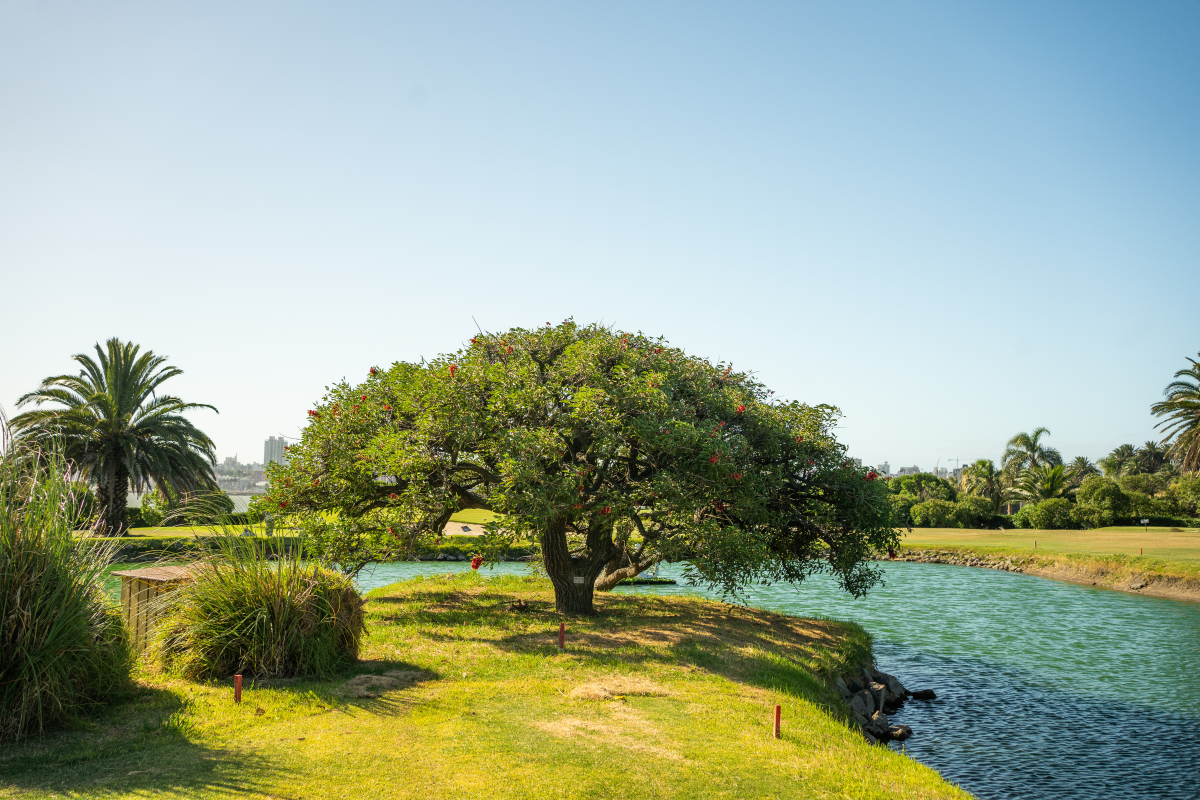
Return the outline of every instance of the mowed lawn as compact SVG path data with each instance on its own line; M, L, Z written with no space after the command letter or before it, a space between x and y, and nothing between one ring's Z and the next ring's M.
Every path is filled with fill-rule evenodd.
M903 532L902 544L914 547L951 547L1025 549L1032 551L1035 545L1037 553L1073 555L1113 555L1138 556L1141 548L1145 557L1200 566L1200 529L1191 529L1111 527L1093 530L1020 530L988 531L955 529L917 528Z
M234 705L229 681L204 684L144 675L135 696L66 731L0 750L0 797L132 797L457 798L968 798L933 771L881 746L871 746L845 722L840 700L823 677L869 658L868 637L854 625L822 620L805 620L693 598L605 595L598 597L599 616L567 620L567 652L557 652L558 622L546 581L530 577L489 578L464 574L400 583L371 593L368 607L371 632L356 670L338 679L247 683L242 705ZM346 680L356 673L392 677L374 698L346 694ZM769 736L774 704L782 705L783 737Z

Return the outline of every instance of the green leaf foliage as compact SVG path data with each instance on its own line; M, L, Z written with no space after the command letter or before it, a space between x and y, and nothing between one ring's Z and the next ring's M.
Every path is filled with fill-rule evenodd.
M1019 528L1052 530L1061 529L1071 529L1077 527L1078 523L1072 518L1072 510L1074 506L1071 501L1064 498L1051 498L1028 504L1021 508L1013 517L1014 522Z
M940 528L956 526L956 504L945 500L931 499L916 504L911 507L911 514L914 524L920 527L935 527Z
M361 385L336 384L309 414L309 422L287 465L270 468L271 492L257 508L291 516L310 535L317 555L350 571L370 561L407 557L420 542L438 539L452 512L467 508L486 508L504 516L488 526L494 544L530 539L537 544L560 601L573 583L585 586L590 609L590 585L612 559L636 547L638 558L688 559L693 580L731 592L751 581L798 581L817 570L832 570L846 590L859 596L880 579L867 557L898 543L884 480L849 461L831 431L839 412L832 407L780 402L748 375L688 354L660 340L567 321L557 326L480 335L459 351L422 364L401 363L373 372ZM622 548L614 542L623 525L633 532Z

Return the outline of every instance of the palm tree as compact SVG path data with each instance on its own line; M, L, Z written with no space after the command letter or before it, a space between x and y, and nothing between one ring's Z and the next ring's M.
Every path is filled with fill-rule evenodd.
M1064 466L1060 464L1053 465L1043 464L1024 470L1017 491L1025 498L1031 501L1036 502L1041 500L1066 497L1072 493L1073 489Z
M1023 469L1036 467L1043 464L1062 465L1062 455L1055 449L1041 443L1042 437L1050 435L1050 431L1044 427L1039 427L1028 433L1018 433L1008 441L1003 458L1004 468L1015 467L1017 472Z
M216 409L210 405L189 403L170 395L156 395L157 389L167 380L183 373L177 368L163 365L167 358L147 351L139 356L139 346L112 337L103 348L96 343L97 360L83 353L72 356L82 367L78 375L60 375L46 378L38 389L21 397L17 405L59 403L65 408L32 410L16 416L11 424L19 440L57 447L81 474L96 484L98 504L106 531L115 535L125 527L127 494L131 483L136 492L151 483L167 498L216 488L214 447L211 439L180 414L196 408Z
M1109 455L1100 460L1099 464L1107 477L1118 478L1126 474L1131 474L1136 471L1137 465L1135 457L1136 451L1132 444L1123 444L1111 451Z
M1086 477L1099 474L1100 471L1095 464L1084 456L1077 456L1070 464L1067 469L1068 476L1072 484L1077 487Z
M1164 390L1164 400L1152 405L1151 410L1154 415L1166 418L1155 426L1164 428L1165 436L1162 443L1169 446L1168 452L1172 460L1176 461L1184 473L1200 470L1200 361L1188 357L1191 367L1175 373L1175 379Z
M1004 484L1003 473L996 468L992 460L988 459L978 459L967 467L964 471L964 482L966 493L973 495L980 496L992 501L994 505L995 512L999 513L1000 509L1006 498L1006 492Z
M1158 472L1169 463L1168 451L1158 443L1148 440L1143 446L1136 451L1134 458L1141 472L1152 474Z

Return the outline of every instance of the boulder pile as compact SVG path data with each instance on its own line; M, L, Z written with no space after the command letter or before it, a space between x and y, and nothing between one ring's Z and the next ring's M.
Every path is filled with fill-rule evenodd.
M864 668L860 673L839 676L834 683L849 707L852 716L862 729L865 737L872 743L892 741L902 741L912 736L912 729L905 725L891 724L888 715L897 712L907 699L930 700L937 698L932 690L909 692L895 676Z

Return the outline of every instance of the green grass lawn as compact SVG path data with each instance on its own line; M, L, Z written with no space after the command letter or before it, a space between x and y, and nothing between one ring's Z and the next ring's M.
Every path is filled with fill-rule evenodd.
M405 582L375 591L368 602L370 631L356 673L399 675L399 684L370 698L341 695L345 679L247 684L242 705L234 705L229 681L204 685L144 674L134 695L68 730L0 750L0 797L86 797L549 798L968 798L933 771L887 748L869 745L842 719L841 703L823 676L867 661L870 641L858 626L824 620L804 620L692 598L601 595L597 617L567 620L567 653L556 650L558 624L547 582L527 577L484 578L468 574ZM768 736L774 704L783 706L783 738ZM513 610L512 600L526 599L529 610Z
M1080 563L1092 562L1116 569L1200 578L1200 529L1110 527L1092 530L1018 530L990 531L955 529L915 528L904 533L902 545L916 548L953 547L991 554L1058 556Z

